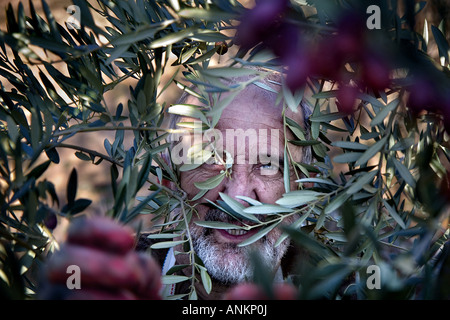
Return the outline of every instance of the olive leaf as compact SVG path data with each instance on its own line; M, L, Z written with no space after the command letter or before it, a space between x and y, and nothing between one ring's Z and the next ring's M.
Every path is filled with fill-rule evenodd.
M271 231L279 224L277 223L274 223L262 228L257 232L245 240L239 243L238 245L239 247L243 247L251 244L257 241L268 234Z
M216 188L223 180L225 178L226 174L226 172L224 171L218 175L207 179L207 180L200 182L195 182L194 184L198 189L203 190L208 190Z
M245 207L239 202L238 201L233 199L227 195L219 191L219 195L226 205L230 206L229 207L233 212L229 213L232 214L236 214L237 216L250 221L258 223L261 222L252 214L244 212Z
M308 190L295 190L297 191L292 191L288 193L283 194L283 197L277 200L276 203L281 206L289 208L293 208L301 206L315 201L319 199L319 198L325 194L319 192Z

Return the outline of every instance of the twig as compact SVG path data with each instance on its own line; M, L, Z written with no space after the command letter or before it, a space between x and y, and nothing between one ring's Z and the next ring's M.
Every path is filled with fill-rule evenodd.
M76 127L72 127L66 130L54 133L52 137L56 137L68 135L75 133L84 132L111 131L124 130L151 131L157 131L170 132L174 132L174 130L172 129L166 129L158 127L145 127L125 126L105 126L101 127L88 127L82 128Z
M55 147L72 149L87 153L95 156L112 163L118 166L123 167L123 164L112 158L96 151L83 147L71 144L61 143L55 145Z

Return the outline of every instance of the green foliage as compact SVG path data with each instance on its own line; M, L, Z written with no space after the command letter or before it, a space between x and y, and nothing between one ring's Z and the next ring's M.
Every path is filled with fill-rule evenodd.
M0 74L2 83L0 92L1 148L1 241L2 286L5 296L16 297L34 296L36 279L23 271L39 263L57 246L46 223L47 216L55 214L69 218L85 210L91 204L89 199L76 199L77 175L75 169L67 180L67 203L60 203L52 182L40 178L48 168L60 163L59 148L72 148L77 157L96 165L107 160L111 165L111 181L114 203L108 214L127 224L140 213L146 210L154 214L156 220L167 215L167 211L181 205L185 206L183 193L171 190L150 179L150 174L177 182L176 173L162 159L161 154L167 150L167 130L162 128L165 106L156 101L173 79L166 84L161 83L161 77L169 65L169 54L174 54L179 58L176 64L193 65L200 63L206 64L215 51L214 41L228 39L219 30L224 21L217 22L223 5L230 16L236 8L224 2L201 9L199 2L192 5L184 4L178 15L171 6L178 2L170 1L147 2L99 1L96 7L86 1L74 1L81 11L81 29L70 29L55 20L46 2L42 1L45 17L39 16L30 0L30 15L26 16L21 2L15 9L11 4L7 9L7 30L0 33ZM116 130L114 142L104 141L105 151L90 150L82 146L66 144L67 139L81 132L94 132L104 130ZM123 104L107 106L104 98L105 94L130 77L137 80L136 87L131 87L126 116ZM140 202L136 202L136 193L150 181L152 193ZM163 228L172 227L184 229L191 209L176 223L165 224ZM125 131L133 132L134 140L131 148L125 149L123 145ZM103 28L96 24L99 15L104 16L110 24ZM194 265L194 254L191 250L191 258ZM15 254L23 257L16 261ZM41 158L45 153L48 160ZM207 278L201 270L202 278Z
M251 83L272 91L262 81L268 72L235 66L262 66L266 70L280 67L274 55L259 45L249 51L242 49L232 58L232 66L210 68L211 59L217 54L216 42L233 43L225 31L235 27L235 22L245 10L236 0L201 1L127 1L99 0L96 6L82 0L73 2L81 9L81 29L70 29L56 22L47 4L43 0L44 18L38 15L31 0L29 17L24 12L23 5L7 7L7 29L0 32L0 233L1 295L10 298L34 298L37 283L34 272L57 246L48 222L55 214L69 219L85 210L91 204L89 199L77 199L77 172L73 170L68 178L66 202L59 199L53 183L41 177L47 170L60 162L58 149L72 148L78 158L96 165L103 161L109 162L113 203L107 214L126 224L141 214L151 214L158 233L151 237L165 240L153 245L153 249L169 248L183 244L191 264L178 266L162 279L164 284L190 281L189 298L196 298L195 275L199 275L206 291L210 293L212 284L206 269L195 255L188 224L196 209L179 186L178 171L194 169L195 165L172 166L166 163L163 155L169 152L168 134L172 131L163 126L166 114L187 115L201 121L206 130L214 128L233 97ZM335 102L338 91L324 79L311 77L306 86L313 94L309 101L313 108L310 136L306 136L302 125L285 116L285 125L295 134L296 140L286 142L286 156L297 176L298 190L289 190L289 162L284 165L285 194L274 204L265 204L243 197L251 205L247 208L224 193L214 205L242 222L242 227L231 224L204 221L197 224L208 228L261 228L240 246L245 246L257 241L290 217L296 217L276 244L290 237L310 254L310 262L299 266L299 275L292 281L300 287L301 298L341 298L350 294L362 298L435 298L433 291L423 290L421 295L413 290L418 284L426 288L435 286L434 256L448 237L448 229L438 234L448 200L448 183L449 138L442 124L442 115L432 111L419 118L404 102L406 95L405 88L411 79L408 74L387 90L365 90L358 93L359 104L354 113L340 112ZM406 18L384 8L392 18L388 39L394 43L409 41L415 45L420 59L405 54L395 58L407 62L398 73L421 68L448 84L448 44L442 31L433 26L432 30L443 66L439 69L427 61L418 40L422 35L401 30L399 26ZM332 13L343 9L335 2L293 1L289 17L318 37L335 32ZM94 132L114 129L114 141L105 140L103 152L67 143L67 139L83 132ZM196 96L205 106L181 104L169 106L160 103L159 97L173 81L188 94ZM379 264L392 282L379 292L369 291L365 288L366 270L369 264ZM105 95L129 77L136 80L127 105L106 105ZM295 109L304 97L305 86L293 92L280 82L279 101L283 102L284 110ZM230 177L231 165L223 158L224 170L218 175L195 185L200 191L195 200ZM296 163L290 156L289 145L310 146L315 160L314 164ZM220 79L250 75L250 80L234 86L226 86ZM180 68L167 83L163 83L162 76L173 65ZM133 134L132 146L126 150L123 143L126 131ZM192 277L174 275L175 270L191 267ZM193 155L206 161L212 155L201 148ZM316 14L306 18L305 6L315 9ZM106 18L107 27L95 24L99 16ZM148 186L148 197L137 197L138 192ZM164 178L174 183L171 190L161 183ZM223 92L231 93L227 99L219 99ZM304 183L312 183L314 187L306 189ZM193 128L189 122L179 125ZM188 84L196 85L195 91Z

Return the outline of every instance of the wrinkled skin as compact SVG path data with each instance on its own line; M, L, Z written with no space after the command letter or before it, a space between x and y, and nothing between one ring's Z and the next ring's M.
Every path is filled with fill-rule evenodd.
M214 202L221 199L219 193L223 193L248 206L245 201L235 198L237 196L246 196L264 203L272 204L281 197L285 190L283 176L284 138L282 112L282 106L275 106L275 95L264 94L261 89L252 85L238 95L224 111L216 129L221 130L224 141L222 145L226 148L227 144L226 129L242 129L244 133L253 129L257 133L261 129L266 129L268 133L272 129L278 130L278 141L273 141L271 137L267 137L267 150L277 153L269 156L278 159L279 169L276 164L271 166L259 162L263 155L258 155L256 163L252 163L250 157L260 150L257 141L248 138L244 148L238 149L239 144L235 138L234 150L226 150L234 155L231 177L224 179L220 185L206 193L200 200L196 201L197 214L193 216L190 228L194 241L200 238L203 244L201 252L197 252L215 281L213 291L208 297L214 299L220 299L229 286L242 281L238 276L227 278L227 274L234 272L242 274L250 269L248 255L251 249L255 249L263 255L267 253L275 257L265 259L267 264L276 271L288 244L281 245L272 251L273 245L281 235L281 229L275 228L259 241L244 248L238 248L237 245L258 230L252 230L248 234L237 237L230 236L222 230L208 229L195 225L195 221L214 220L232 223L236 223L233 219L225 215L216 216L207 204L206 199ZM181 173L180 179L182 189L188 194L188 198L193 198L199 191L193 183L203 181L218 174L224 169L223 165L205 163L199 168ZM302 147L289 146L293 157L298 162L302 162ZM295 113L288 112L286 115L303 124L303 116L301 112ZM291 191L295 189L295 171L290 170ZM179 263L187 263L186 255L179 255ZM207 254L202 255L207 250L212 258L209 265L205 258ZM200 104L193 97L186 102L192 104ZM292 222L293 217L287 218L285 223ZM294 138L288 131L288 139ZM199 285L200 296L203 290Z
M82 290L73 290L67 298L98 299L158 299L161 285L160 275L161 271L153 259L147 255L139 254L133 250L134 240L131 230L105 218L93 218L72 226L67 241L62 248L50 261L46 272L48 283L47 297L52 298L51 289L60 286L64 286L67 278L67 266L75 264L80 266L82 275ZM197 226L195 221L204 220L208 213L216 219L235 223L228 218L213 212L205 204L206 200L215 201L219 199L219 192L224 193L248 206L246 202L234 198L238 196L246 196L265 203L274 203L285 191L282 167L248 161L252 154L258 151L258 146L247 142L244 149L235 148L231 177L225 178L220 185L206 193L204 197L196 202L196 212L189 227L195 240L202 239L207 248L215 248L220 254L217 261L223 262L218 268L233 269L234 265L248 265L247 250L237 249L237 244L250 236L252 232L238 236L228 235L222 232ZM271 157L281 159L277 162L283 166L284 144L284 132L281 106L275 106L276 97L255 86L250 86L238 95L224 111L216 128L222 132L228 129L256 130L263 129L275 129L279 132L278 141L267 138L268 150L276 151ZM215 164L204 164L197 169L181 173L180 184L190 199L199 192L193 183L205 180L219 173L223 166ZM197 289L200 297L208 299L223 299L226 292L236 284L236 280L218 280L212 273L213 283L213 291L208 296L203 290L203 285L199 283ZM271 248L282 232L276 227L264 237L248 247L259 250L265 247ZM275 273L288 244L284 244L272 250L272 257L268 258L268 263ZM296 161L302 162L302 148L290 145L291 154ZM287 115L299 123L303 123L303 116L301 112L295 113L288 112ZM176 255L177 263L187 263L188 255ZM291 189L295 189L295 175L291 169ZM192 98L185 103L200 104ZM287 218L283 223L290 223L292 218ZM292 133L288 132L288 139L293 139ZM290 290L287 296L293 297ZM278 147L271 148L272 143Z

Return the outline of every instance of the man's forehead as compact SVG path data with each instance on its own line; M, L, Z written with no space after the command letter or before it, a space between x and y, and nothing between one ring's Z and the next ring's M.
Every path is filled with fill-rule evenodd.
M237 94L237 95L223 111L219 121L213 130L199 131L201 139L197 141L215 141L219 146L221 150L227 150L235 156L247 158L256 154L260 156L268 155L272 157L283 159L285 138L284 134L283 107L282 103L277 103L277 95L254 85L251 85ZM286 115L303 126L303 112L299 111L294 113L288 108L286 111ZM291 153L298 162L301 158L301 146L290 145ZM201 105L197 98L191 96L184 102L188 104ZM287 129L287 139L292 140L295 136ZM185 143L195 143L195 137L185 141ZM183 117L180 121L193 121L194 119ZM195 136L195 130L189 134ZM222 98L226 98L225 94Z
M270 127L283 128L283 104L281 101L277 103L277 94L251 84L238 93L235 98L231 101L223 111L218 124L219 130L225 122L227 126L238 127L240 122L241 128L248 127L258 127L259 123ZM301 125L303 124L303 113L299 107L296 113L287 108L286 115L296 121ZM195 96L190 96L186 99L186 103L196 105L203 105ZM220 99L226 99L230 93L222 93ZM250 126L253 122L254 126Z

